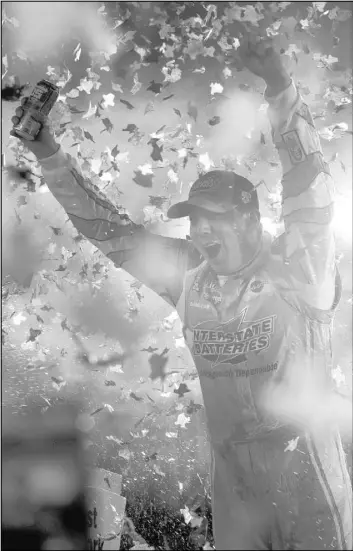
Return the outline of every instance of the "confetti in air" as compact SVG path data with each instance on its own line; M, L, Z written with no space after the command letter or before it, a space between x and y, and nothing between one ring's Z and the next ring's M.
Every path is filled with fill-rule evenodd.
M200 174L214 169L233 170L258 185L262 228L273 239L280 238L287 220L282 218L282 167L272 139L264 82L241 64L242 43L247 33L274 41L305 102L310 106L327 166L335 180L336 192L332 222L336 245L336 260L344 287L333 325L334 367L330 366L334 397L328 395L309 381L305 393L272 386L263 400L269 412L293 423L296 429L320 430L335 420L345 438L351 428L350 408L352 364L351 343L352 188L352 78L349 33L353 15L349 3L310 2L204 3L196 2L4 2L2 13L3 200L2 283L3 407L24 412L32 400L39 403L42 417L47 415L52 405L80 395L83 405L76 425L87 437L87 452L97 452L99 464L122 473L126 490L136 514L136 529L125 527L125 542L135 548L190 548L189 533L199 530L199 548L215 549L210 527L203 541L202 513L194 511L191 502L199 494L210 510L209 445L200 381L188 347L187 332L177 311L178 296L169 290L184 267L181 249L177 264L165 269L171 250L169 239L189 235L189 219L172 220L166 215L170 205L186 199L191 185ZM73 200L67 214L51 193L41 166L25 145L10 134L12 117L22 98L30 93L37 77L47 79L59 87L59 98L49 117L49 129L72 160L78 188L99 196L100 209L90 212ZM152 511L152 498L145 504L140 488L161 502L173 506L179 525L156 519L147 538L140 511ZM286 458L302 454L302 440L295 433L282 443ZM91 242L85 235L86 221L92 222L99 237ZM140 258L129 274L125 271L137 246ZM226 379L215 375L219 365L205 383L216 385ZM155 243L159 234L165 238L162 255ZM189 258L193 270L202 259L199 254ZM101 219L107 201L110 209L109 220ZM238 377L234 384L247 385L251 378ZM153 277L163 274L165 284L162 289ZM111 237L108 256L100 246ZM227 377L227 393L232 391L233 378ZM104 541L114 541L114 533L106 532ZM124 244L117 238L122 227ZM274 368L266 377L280 372Z

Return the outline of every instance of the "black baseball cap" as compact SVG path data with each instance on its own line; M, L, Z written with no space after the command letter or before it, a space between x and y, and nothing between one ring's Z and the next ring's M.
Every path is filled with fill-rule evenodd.
M244 213L255 211L259 211L259 203L256 189L250 181L243 177L231 171L213 170L202 175L195 181L190 190L188 200L174 204L168 209L167 216L172 219L175 219L189 216L195 206L216 213L225 213L231 211L236 207L239 212Z

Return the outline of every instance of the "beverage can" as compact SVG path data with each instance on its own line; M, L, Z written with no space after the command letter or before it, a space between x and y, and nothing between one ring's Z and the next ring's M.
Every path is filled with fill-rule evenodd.
M56 102L59 95L59 88L47 80L41 80L34 88L23 107L25 112L18 124L14 126L13 131L20 137L27 140L34 141L40 131L45 120Z

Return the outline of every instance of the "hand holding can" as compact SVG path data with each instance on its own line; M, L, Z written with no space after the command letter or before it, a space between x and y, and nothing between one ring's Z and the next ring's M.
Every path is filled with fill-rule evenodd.
M11 120L14 126L10 134L15 137L21 140L26 147L36 156L38 160L49 157L55 153L60 147L51 132L47 123L47 118L50 111L54 105L58 95L53 92L50 96L46 96L41 101L38 93L34 95L37 86L29 98L24 98L21 103L21 107L17 108L14 116Z
M18 124L14 128L15 133L20 137L30 141L34 141L39 133L43 123L45 121L54 105L59 95L59 88L50 82L42 79L34 88L29 97L25 99L23 105L25 112Z

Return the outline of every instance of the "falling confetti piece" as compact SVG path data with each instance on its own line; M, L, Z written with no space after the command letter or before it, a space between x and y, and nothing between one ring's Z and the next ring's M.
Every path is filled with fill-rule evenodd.
M206 151L206 153L199 155L199 161L200 163L206 171L209 171L214 165L213 161L210 158L208 153Z
M293 439L288 442L288 444L284 450L285 452L288 451L294 451L297 447L299 439L299 435L298 437Z
M88 131L84 131L84 135L86 138L87 139L93 142L94 144L95 142L95 141L92 136Z
M336 367L331 370L332 377L334 380L337 386L338 387L342 386L341 385L346 383L346 379L342 369L338 364Z
M119 445L122 445L123 443L123 441L119 439L118 438L111 435L107 436L106 435L107 440L113 441L114 442Z
M209 125L214 126L220 123L221 121L220 117L219 116L215 116L211 118L208 122Z
M80 59L81 53L81 47L80 42L75 49L73 53L74 53L75 57L74 56L74 61L76 62Z
M138 166L138 170L140 171L142 175L153 174L152 165L148 163L144 164L146 165L142 165Z
M166 331L171 331L174 327L175 323L179 318L179 316L176 310L174 310L170 315L165 318L164 318L162 323L163 327Z
M115 95L111 93L110 93L106 95L103 94L103 100L102 107L105 109L109 107L114 107L115 103L114 104Z
M123 129L123 131L128 131L126 132L132 133L136 132L138 129L138 127L134 124L128 124L126 128Z
M66 381L64 381L57 383L58 382L53 382L52 385L53 388L59 392L60 391L62 387L66 386Z
M166 368L168 361L169 357L165 355L163 353L159 355L157 354L152 354L148 360L151 367L150 377L152 381L159 378L163 381L166 377Z
M159 453L155 452L149 456L146 457L145 460L147 462L151 460L152 460L152 461L157 459L158 455L158 454Z
M95 114L97 110L97 106L92 106L90 101L89 107L87 111L82 117L83 119L87 119L91 117Z
M143 401L143 398L138 396L133 392L130 392L130 397L137 401Z
M175 421L175 425L179 425L180 427L185 429L187 424L190 422L190 417L186 416L184 413L180 413L182 414L179 414L176 423Z
M142 187L149 188L153 187L153 174L144 174L143 175L141 171L134 171L134 175L133 180L136 184Z
M116 83L115 84L113 81L112 86L113 91L123 93L123 90L120 84Z
M158 350L158 348L155 348L150 346L147 348L145 348L140 351L144 351L147 352L152 353Z
M110 134L113 129L113 125L110 120L109 118L106 118L102 119L102 121L103 125L104 123L105 128L101 133L105 132L103 131L108 131Z
M25 316L24 317L21 311L20 313L16 314L12 319L12 323L15 325L19 325L27 319Z
M76 88L74 88L71 90L66 94L67 98L74 99L79 97L80 91Z
M181 398L187 393L191 391L190 390L185 383L181 383L178 388L179 389L175 389L174 392L176 394Z
M152 102L150 102L146 105L144 113L145 115L150 112L153 111L154 111L154 103Z
M104 406L102 407L101 407L95 410L95 411L90 414L92 416L93 416L100 412L104 410Z
M152 144L152 148L151 157L154 161L163 161L162 153L163 149L163 146L159 146L157 142L158 142L158 139L152 138L151 139L148 143L148 144Z
M200 404L195 404L191 399L190 403L186 409L186 413L189 415L191 415L202 409L202 405Z
M158 94L160 93L162 88L163 88L163 84L162 83L158 83L153 80L152 80L147 88L147 91L150 91L156 94Z
M130 110L134 109L134 106L129 102L123 99L118 100L122 103Z
M211 91L211 95L218 94L216 93L220 94L222 93L224 89L222 85L219 83L211 83L210 85Z
M134 82L133 86L131 90L131 94L134 95L139 92L142 86L142 84L138 79L138 77L137 72L134 76Z
M126 448L127 449L120 450L118 453L118 455L127 461L130 461L133 455L132 452L131 452Z
M164 196L149 196L149 203L150 205L159 209L162 209L163 205L168 201L168 198ZM156 350L158 350L156 349L154 350L152 350L152 352Z
M86 76L85 78L80 80L80 86L78 86L78 90L83 91L85 91L89 95L94 87L94 83L92 80L88 80Z
M198 111L196 105L195 105L190 102L188 104L188 108L187 113L189 116L195 120L195 122L197 121Z
M164 477L167 475L163 472L162 472L158 466L159 465L153 465L153 470L159 475L163 477Z
M180 511L184 518L185 523L188 524L189 524L193 517L192 516L190 513L190 511L186 504L185 507L185 509L180 509Z
M117 145L115 145L111 151L111 155L115 158L119 153L119 150Z

